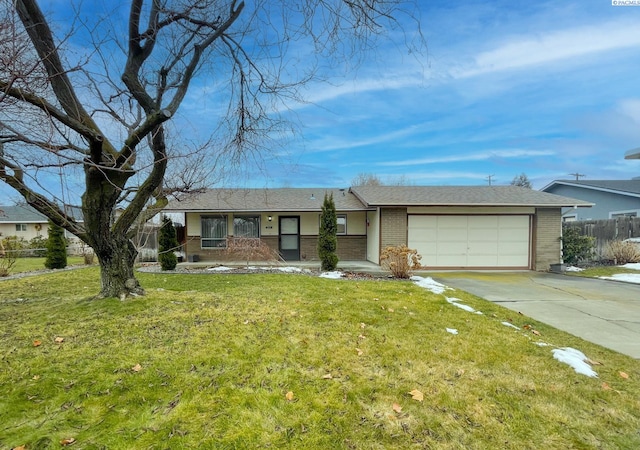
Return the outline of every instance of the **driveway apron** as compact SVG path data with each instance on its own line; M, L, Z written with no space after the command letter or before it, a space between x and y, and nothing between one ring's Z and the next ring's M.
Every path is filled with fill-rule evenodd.
M434 279L450 287L462 290L483 298L584 339L640 360L640 285L603 280L535 272L497 273L465 272L434 275Z

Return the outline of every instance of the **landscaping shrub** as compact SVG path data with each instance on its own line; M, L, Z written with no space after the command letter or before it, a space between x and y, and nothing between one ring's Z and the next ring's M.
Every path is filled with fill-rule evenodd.
M33 238L28 242L28 248L30 249L29 256L38 257L45 257L46 253L47 239L42 236L37 236Z
M174 252L178 249L179 245L176 235L176 231L172 221L169 217L164 217L162 225L159 231L159 249L158 258L162 270L173 270L177 265L177 257Z
M321 269L324 271L332 271L336 269L338 262L338 257L336 253L337 247L337 217L333 195L328 195L325 193L320 220L320 227L317 247L318 255L321 261Z
M270 261L277 262L280 258L278 252L269 247L265 242L258 238L233 237L227 240L227 245L226 252L231 260L242 259L248 265L250 261Z
M590 259L593 257L595 245L595 239L594 237L582 235L580 230L576 227L567 226L563 228L562 245L563 261L568 264L573 264Z
M64 230L59 226L49 222L48 237L46 247L46 259L44 264L47 269L59 269L67 267L67 256L66 241L64 237Z
M609 241L605 247L604 256L609 259L613 260L615 265L623 265L629 263L636 263L640 262L640 247L636 244L632 242L615 240L613 241Z
M382 267L386 270L390 271L394 278L410 278L412 270L418 270L421 266L420 261L422 256L417 253L417 250L408 248L405 244L398 246L390 246L385 248L381 255L380 262Z
M15 265L17 259L20 255L23 245L22 241L15 236L8 236L4 238L0 238L0 277L5 277L9 275L13 266Z

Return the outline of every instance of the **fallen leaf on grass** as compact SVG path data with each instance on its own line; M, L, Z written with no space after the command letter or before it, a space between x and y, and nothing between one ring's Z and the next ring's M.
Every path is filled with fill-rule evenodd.
M591 365L601 365L603 364L597 361L592 360L588 358L584 361Z
M611 387L607 384L609 383L603 382L602 385L602 389L605 390L611 390Z
M535 335L540 336L541 334L540 332L534 329L533 328L532 333Z
M360 328L363 329L366 327L365 323L360 323Z
M625 379L629 379L629 375L627 373L620 371L619 374L621 378Z
M333 375L329 373L322 376L324 377L321 378L326 379L330 379L334 378L331 376Z
M58 344L63 343L65 339L62 337L56 337L54 340L54 342Z
M43 343L39 340L34 340L33 343L33 347L37 347L41 345Z
M294 393L292 391L288 391L285 396L286 400L289 401L293 401L294 397Z
M61 439L60 444L63 446L67 446L72 444L76 442L76 439L74 438L67 438L62 440Z
M138 372L142 370L142 366L139 364L135 364L137 365L133 366L131 370L135 371L133 372Z
M363 354L363 351L361 349L357 348L355 350L357 351L357 355L360 356L364 355Z
M14 447L10 450L26 450L26 446L24 445L22 445L20 446Z
M411 395L412 395L412 399L422 402L424 399L424 394L420 391L416 389L413 390L408 393Z
M402 407L397 403L393 403L392 409L397 413L400 413L402 411Z
M35 380L39 380L40 378L40 376L38 375L34 375L32 379Z

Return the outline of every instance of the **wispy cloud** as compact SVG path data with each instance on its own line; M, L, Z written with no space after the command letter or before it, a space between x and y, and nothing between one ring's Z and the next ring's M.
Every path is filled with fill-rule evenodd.
M391 141L395 142L399 140L421 132L424 127L418 124L401 129L382 134L378 134L366 137L341 139L343 138L328 137L322 140L316 142L313 146L308 148L307 151L312 152L325 152L339 150L344 150L380 144Z
M474 66L454 73L455 78L465 78L490 73L525 68L530 66L547 64L561 61L565 64L567 59L603 52L635 47L640 47L640 35L637 22L633 23L627 22L613 21L598 25L577 27L564 30L551 31L547 33L539 33L533 36L512 36L508 42L493 49L476 54Z
M553 155L555 153L550 150L537 150L515 149L505 149L503 150L493 150L469 154L450 155L399 161L393 161L378 163L381 166L408 166L422 164L433 164L459 162L481 161L499 158L503 159L524 158Z

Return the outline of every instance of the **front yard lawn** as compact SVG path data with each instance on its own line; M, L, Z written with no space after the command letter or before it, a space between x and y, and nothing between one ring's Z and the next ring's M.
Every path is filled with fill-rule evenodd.
M68 442L81 449L184 448L385 449L389 448L500 449L601 449L640 448L640 362L582 340L465 293L450 290L438 295L409 281L339 280L289 274L216 274L194 275L139 273L148 295L123 302L116 299L93 300L89 297L99 291L98 267L0 281L0 448L59 448ZM572 347L586 353L599 377L587 377L553 358L552 348Z

